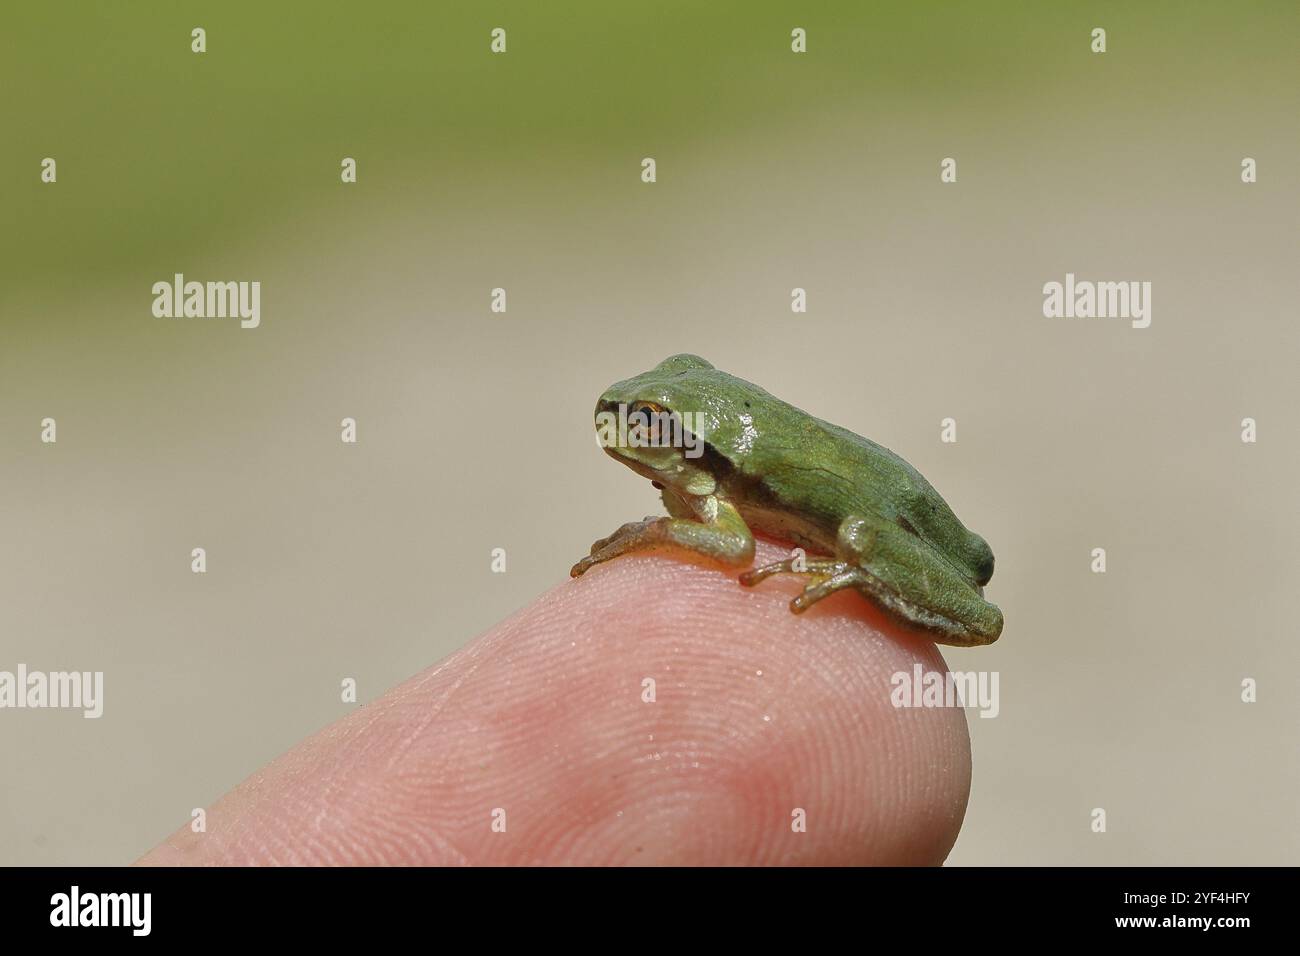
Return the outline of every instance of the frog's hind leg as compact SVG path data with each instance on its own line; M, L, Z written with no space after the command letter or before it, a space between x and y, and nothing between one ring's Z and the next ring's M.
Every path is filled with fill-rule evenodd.
M859 568L849 567L847 569L820 580L816 580L807 586L802 593L790 601L790 610L796 614L801 613L814 604L835 592L847 588L862 590L864 584L862 580L863 572Z
M800 613L834 592L847 587L861 588L866 583L861 580L865 575L861 569L841 560L826 558L791 558L753 569L742 574L739 579L742 585L753 586L775 574L782 573L804 574L810 578L810 583L801 594L790 601L790 610L795 613Z
M862 568L862 563L868 559L876 545L878 530L874 523L861 517L851 515L842 522L838 530L835 558L791 558L754 569L740 576L740 584L752 586L777 573L800 573L808 575L811 580L804 592L790 601L790 610L797 614L833 593L844 588L853 588L866 595L877 595L879 582Z
M741 574L739 580L742 585L753 586L778 573L802 573L795 566L798 559L790 558L752 569Z

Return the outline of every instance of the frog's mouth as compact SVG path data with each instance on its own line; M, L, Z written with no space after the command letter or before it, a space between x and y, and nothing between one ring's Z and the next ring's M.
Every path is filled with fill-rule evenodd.
M678 471L682 460L680 450L669 447L632 447L617 445L602 445L605 453L653 482L664 484L671 483L670 476Z

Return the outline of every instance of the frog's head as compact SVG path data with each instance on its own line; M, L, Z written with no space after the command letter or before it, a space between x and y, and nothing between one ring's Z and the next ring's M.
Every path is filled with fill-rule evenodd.
M670 357L651 370L613 385L601 395L594 414L599 441L606 452L659 486L666 486L688 497L713 493L721 471L731 469L731 459L712 445L711 436L728 432L730 393L725 384L739 382L696 355L682 354Z

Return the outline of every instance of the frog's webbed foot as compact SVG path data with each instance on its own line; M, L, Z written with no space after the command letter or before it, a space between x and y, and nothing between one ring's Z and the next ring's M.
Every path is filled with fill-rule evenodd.
M661 540L666 536L660 531L656 531L656 527L666 524L670 519L663 516L647 516L643 521L625 523L610 535L593 543L589 554L574 565L570 571L571 577L578 577L595 565L611 559L628 551L643 547L655 540Z
M859 567L844 561L828 558L791 558L747 571L740 576L739 580L742 585L753 586L777 573L793 573L809 575L811 582L800 595L790 601L790 610L795 613L801 613L830 594L847 587L863 590L867 585L869 576Z

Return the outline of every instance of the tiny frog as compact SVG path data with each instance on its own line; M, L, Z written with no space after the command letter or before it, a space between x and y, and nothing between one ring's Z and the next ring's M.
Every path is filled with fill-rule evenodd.
M966 528L927 480L912 466L885 447L808 414L748 382L722 372L698 356L683 354L669 357L652 370L609 387L596 406L597 431L605 451L660 488L667 515L627 524L600 541L570 571L575 578L597 564L636 550L674 544L734 567L748 567L754 555L753 529L798 545L812 556L801 556L750 570L740 576L741 584L752 585L781 572L806 574L810 583L789 605L798 614L839 589L852 588L904 622L923 628L938 643L965 647L993 643L1003 630L1001 610L983 599L983 588L994 572L994 555L984 539Z

